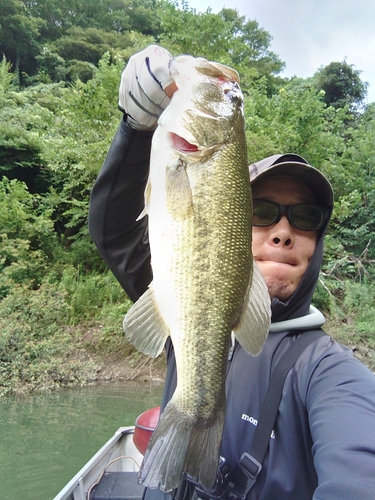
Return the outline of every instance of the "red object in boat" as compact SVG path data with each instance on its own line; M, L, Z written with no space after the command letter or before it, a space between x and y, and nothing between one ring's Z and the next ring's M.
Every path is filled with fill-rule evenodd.
M144 455L153 432L156 427L159 420L160 412L160 406L158 406L147 410L138 416L135 422L135 428L133 437L133 441L136 447L141 454Z

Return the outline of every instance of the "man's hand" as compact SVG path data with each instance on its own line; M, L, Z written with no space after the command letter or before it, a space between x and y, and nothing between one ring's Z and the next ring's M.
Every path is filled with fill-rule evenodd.
M140 130L152 130L156 127L158 118L169 103L170 99L177 88L169 73L169 64L172 57L168 51L159 46L151 45L137 54L131 56L122 74L119 92L119 109L128 115L128 122L131 127Z

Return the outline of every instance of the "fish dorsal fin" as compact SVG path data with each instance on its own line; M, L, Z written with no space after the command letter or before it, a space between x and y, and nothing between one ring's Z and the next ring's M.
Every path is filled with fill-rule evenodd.
M249 287L242 314L238 322L233 331L238 341L247 353L255 356L260 353L268 335L270 325L271 317L270 298L267 286L259 268L254 260L253 267L253 273L251 285Z
M123 329L128 340L140 351L153 357L157 357L162 351L169 334L169 330L160 314L159 310L154 299L152 283L148 289L129 310L123 321Z

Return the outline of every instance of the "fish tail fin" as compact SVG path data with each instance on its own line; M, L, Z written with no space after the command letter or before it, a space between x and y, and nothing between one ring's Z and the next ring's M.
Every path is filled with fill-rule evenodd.
M147 450L145 454L140 473L139 482L150 488L159 488L164 492L171 491L179 485L183 477L183 472L189 474L203 486L208 489L212 487L216 477L225 412L220 412L219 418L215 417L205 421L188 416L180 411L177 406L171 401L164 410L159 423L154 432Z
M188 448L185 461L185 471L206 490L210 490L214 485L216 478L220 455L220 451L225 415L225 410L223 409L212 418L204 422L198 423L193 429Z

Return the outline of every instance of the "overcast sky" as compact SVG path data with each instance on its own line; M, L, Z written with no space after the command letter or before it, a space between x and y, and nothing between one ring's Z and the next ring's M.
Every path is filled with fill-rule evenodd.
M194 8L199 12L205 12L209 6L215 14L224 7L236 9L248 19L257 20L259 26L269 32L273 39L270 49L287 65L282 75L287 77L296 76L304 78L311 76L321 67L335 61L341 62L345 59L348 64L354 65L354 69L363 71L360 75L362 81L369 83L367 102L375 102L375 0L188 0L189 7Z

